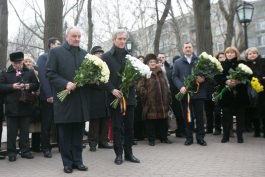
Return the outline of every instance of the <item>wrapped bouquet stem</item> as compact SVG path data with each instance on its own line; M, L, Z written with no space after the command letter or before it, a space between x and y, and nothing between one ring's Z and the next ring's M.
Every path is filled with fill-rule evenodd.
M108 67L106 63L95 55L87 54L84 59L79 68L75 73L74 81L73 81L76 85L77 87L81 87L85 85L86 84L95 84L99 85L101 83L107 83L109 79L110 72ZM71 92L68 90L66 89L57 93L57 97L58 97L60 101L63 101Z

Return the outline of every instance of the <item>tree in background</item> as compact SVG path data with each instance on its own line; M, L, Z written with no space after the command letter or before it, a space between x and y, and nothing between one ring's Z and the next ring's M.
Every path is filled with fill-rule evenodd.
M154 53L156 56L159 52L159 47L161 34L163 25L164 25L165 21L170 9L171 5L171 0L167 0L165 6L163 13L160 19L159 18L159 17L158 0L155 1L156 9L157 23L155 35L154 44Z
M7 60L7 53L8 35L8 11L7 0L1 0L0 3L0 37L0 69L1 69L5 68Z
M196 30L196 39L197 53L199 54L203 52L204 51L210 54L214 53L213 52L213 45L212 38L211 23L210 19L211 15L210 10L211 9L210 0L203 0L197 1L199 0L193 0L193 6L195 22Z
M63 31L63 1L61 0L55 0L57 1L51 0L45 0L44 2L45 10L45 14L44 33L44 46L45 52L48 48L48 38L53 37L51 36L59 38L60 41L63 41L63 35L62 37Z

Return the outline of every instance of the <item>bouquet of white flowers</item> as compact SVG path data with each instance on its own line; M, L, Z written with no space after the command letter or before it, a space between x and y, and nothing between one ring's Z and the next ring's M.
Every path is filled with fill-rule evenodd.
M145 77L146 78L150 78L152 73L149 67L141 62L140 60L130 55L126 55L126 61L124 70L122 74L121 75L122 80L121 78L120 90L123 94L123 96L121 99L117 98L111 103L111 104L113 108L117 108L118 103L120 103L122 112L125 114L126 108L126 103L125 98L128 97L129 89L131 87L135 85L141 79Z
M198 75L199 76L203 76L207 78L213 79L213 77L217 74L222 73L223 69L221 63L215 58L205 52L203 52L199 57L199 59L192 70L191 74L187 77L184 80L184 85L186 88L187 92L192 94L197 92L199 89L199 84L196 79ZM185 95L179 92L176 96L177 100L182 100L182 99L184 96Z
M87 54L81 65L77 71L76 69L74 80L73 82L76 83L77 87L81 87L89 83L94 83L98 85L101 83L107 83L109 79L110 72L108 67L106 63L98 57L94 55L88 54ZM61 100L59 101L63 101L70 92L68 90L64 90L62 91L57 93L57 97Z
M245 84L249 79L248 77L253 74L252 70L246 65L242 63L239 63L235 70L231 68L230 67L229 72L228 70L229 76L226 78L229 79L236 80L240 82ZM217 92L216 91L213 95L213 101L216 103L220 100L222 99L223 95L226 91L231 91L231 89L230 87L226 85L219 93Z

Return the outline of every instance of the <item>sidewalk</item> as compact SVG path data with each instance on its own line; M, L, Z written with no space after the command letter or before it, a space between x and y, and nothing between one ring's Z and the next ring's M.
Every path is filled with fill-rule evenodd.
M156 140L156 146L152 147L148 145L147 141L140 141L139 144L133 147L135 156L141 160L141 164L136 164L125 161L122 165L115 165L113 162L115 156L113 150L103 149L99 149L95 152L90 152L88 147L83 150L84 163L90 168L87 172L82 172L74 170L72 174L64 174L61 158L57 148L53 148L53 158L49 159L43 157L41 153L35 153L34 160L22 159L19 155L16 162L11 163L7 160L0 160L0 175L3 177L55 177L59 176L88 177L172 177L246 177L262 177L265 173L265 138L253 138L251 133L245 133L245 143L239 145L236 141L236 138L231 138L230 143L220 144L221 136L207 135L205 139L209 145L205 147L194 144L188 147L183 145L185 139L176 138L172 135L170 138L174 144L162 144Z

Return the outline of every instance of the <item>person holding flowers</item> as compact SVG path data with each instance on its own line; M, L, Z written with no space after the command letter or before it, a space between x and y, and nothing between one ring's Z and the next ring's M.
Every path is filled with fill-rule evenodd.
M205 77L202 75L198 75L194 76L195 80L195 91L191 94L188 93L187 85L184 85L184 79L190 75L194 67L196 62L199 60L198 57L193 54L193 48L192 43L188 42L183 45L183 51L184 55L180 59L176 60L173 67L172 78L175 85L180 91L181 97L184 97L181 99L181 107L184 119L185 119L185 124L186 140L184 145L189 145L193 144L193 118L196 117L196 137L198 145L206 146L207 144L204 139L205 134L204 127L203 113L204 107L204 100L206 97Z
M66 41L62 45L50 50L46 68L46 75L51 84L53 92L54 121L58 130L58 135L60 151L64 167L64 173L72 173L73 169L74 168L80 171L87 171L88 167L83 164L82 154L83 134L85 122L89 120L90 109L89 100L89 92L88 94L87 84L82 87L78 87L74 80L76 70L78 70L85 58L87 52L79 47L81 35L79 28L73 26L68 28L65 33ZM71 92L63 100L56 95L62 91Z
M260 56L257 48L256 47L252 47L247 49L245 53L246 63L252 70L253 71L253 75L251 75L251 80L250 85L254 90L258 96L258 98L255 104L251 104L253 105L247 109L247 115L245 116L249 116L252 118L254 127L254 137L260 137L260 131L261 123L263 123L263 127L264 137L265 139L265 114L264 110L265 102L265 95L264 91L265 81L265 60Z
M107 85L108 95L108 103L113 126L113 139L114 149L116 156L115 161L114 159L115 164L119 165L123 163L123 150L125 155L125 160L136 163L140 163L140 160L134 156L132 151L133 133L134 111L134 107L136 106L135 91L134 87L130 87L127 93L123 93L120 88L122 83L122 79L121 75L125 69L125 64L128 59L125 58L128 53L125 48L127 37L126 31L122 29L119 29L113 33L112 40L113 45L111 49L102 55L102 59L106 62L109 68L110 72L110 77L109 81ZM124 102L115 108L110 105L114 100L118 100ZM125 113L123 108L127 108ZM123 103L126 101L125 106Z
M171 144L172 142L167 138L168 126L168 115L169 107L171 103L171 93L164 73L162 69L158 64L157 56L151 53L146 55L144 62L146 64L150 67L152 73L150 78L141 80L138 84L137 89L140 95L143 105L143 116L146 120L146 131L150 147L155 145L156 135L159 135L160 140L162 143ZM158 131L158 133L155 132Z
M221 92L214 98L214 102L216 100L221 107L223 111L223 122L222 120L223 128L223 137L221 141L223 143L227 143L229 140L230 129L232 128L233 116L236 116L236 127L237 139L238 143L244 143L243 136L245 109L249 103L247 93L247 87L246 82L248 78L252 71L248 68L240 58L240 54L237 48L233 47L229 47L225 50L225 54L226 60L222 62L223 70L223 74L218 75L215 77L220 87Z

